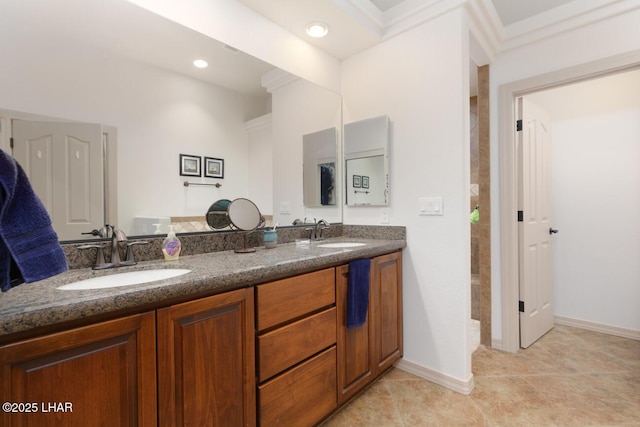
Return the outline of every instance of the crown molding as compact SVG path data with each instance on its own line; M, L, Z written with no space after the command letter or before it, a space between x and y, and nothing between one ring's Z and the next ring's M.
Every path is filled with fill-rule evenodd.
M465 8L468 23L472 36L472 45L479 53L472 53L476 62L490 63L498 53L507 51L551 37L640 8L639 0L575 0L505 27L501 22L491 0L406 0L384 12L379 11L369 0L331 0L346 13L382 40L385 40L458 8Z
M504 37L502 41L501 51L507 51L573 30L577 28L596 23L632 10L640 8L640 3L636 0L575 0L571 2L504 27Z
M299 79L299 77L277 68L263 75L261 79L261 84L269 93L273 93L273 91L291 83Z
M272 113L267 113L267 114L245 122L244 125L247 132L252 133L264 130L270 129L272 122Z
M504 37L504 29L491 0L470 0L465 3L465 9L467 13L467 19L471 35L470 50L471 48L471 57L478 66L485 65L493 61L494 57L500 50L502 41Z
M490 0L406 0L384 12L379 11L369 0L332 0L334 4L382 40L390 38L456 9L464 8L469 18L470 29L482 50L486 51L486 57L491 59L499 51L499 47L503 37L503 28L496 12Z

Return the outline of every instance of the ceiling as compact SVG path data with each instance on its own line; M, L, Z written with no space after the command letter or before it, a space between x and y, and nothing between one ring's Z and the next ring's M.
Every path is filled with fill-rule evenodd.
M44 50L64 52L82 51L104 56L115 55L123 56L253 96L268 96L261 84L261 76L274 67L187 28L176 24L124 0L96 0L88 1L66 0L30 0L26 1L3 1L0 13L0 38L13 42L0 44L0 58L4 49L20 49L36 57ZM446 0L235 0L338 59L345 59L380 42L398 32L398 23L425 20L425 10L441 7L453 2ZM490 0L495 8L496 16L507 30L517 27L532 17L543 18L545 12L572 2L577 6L583 5L584 0ZM305 34L305 27L312 21L323 21L330 26L329 35L322 39L313 39ZM190 63L205 51L210 66L204 70L194 68Z
M237 0L241 3L303 39L339 59L345 59L380 42L386 37L394 33L394 26L428 13L428 9L436 9L444 0L268 0ZM573 1L581 2L585 0L491 0L502 26L506 27ZM308 36L305 31L308 24L315 21L320 21L329 25L329 33L324 39L315 39Z
M25 1L2 1L0 8L0 39L12 42L0 44L0 58L5 49L19 49L24 52L25 61L35 62L40 58L52 58L48 52L55 51L60 59L94 55L106 62L110 56L121 56L224 87L243 94L257 96L268 96L261 84L261 75L273 70L273 66L194 31L154 14L126 1L104 0L79 1L75 0L29 0ZM210 66L204 70L192 67L192 62L204 54Z

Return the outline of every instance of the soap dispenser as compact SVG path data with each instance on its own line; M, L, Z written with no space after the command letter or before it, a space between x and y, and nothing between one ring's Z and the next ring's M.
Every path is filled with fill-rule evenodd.
M163 242L163 252L165 261L169 261L178 260L181 248L181 244L180 240L176 236L174 230L174 225L170 223L169 227L169 231L166 237Z

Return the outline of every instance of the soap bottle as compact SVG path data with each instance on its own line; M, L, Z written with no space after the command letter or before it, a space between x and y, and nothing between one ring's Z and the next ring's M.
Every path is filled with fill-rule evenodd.
M170 223L169 227L169 231L166 237L163 242L163 252L165 260L166 261L178 260L181 248L181 244L180 240L176 236L174 230L174 225Z

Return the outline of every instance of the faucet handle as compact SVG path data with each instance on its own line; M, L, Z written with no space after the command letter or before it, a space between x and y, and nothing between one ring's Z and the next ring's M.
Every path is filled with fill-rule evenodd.
M127 248L126 252L125 261L121 264L126 265L133 265L137 264L137 261L135 260L133 248L132 247L136 245L146 245L150 243L147 241L132 241L127 243Z
M309 231L309 239L311 240L315 240L316 236L315 235L315 228L313 227L307 227L306 226L305 231Z
M315 237L318 239L324 239L324 230L328 229L330 228L330 224L325 220L322 220L318 221L317 226L318 230L316 232L317 236Z
M76 247L77 249L82 250L93 249L93 248L97 249L96 259L95 263L92 268L95 269L102 269L110 267L113 264L109 263L106 263L104 255L103 246L99 244L89 244L85 245L81 245Z

